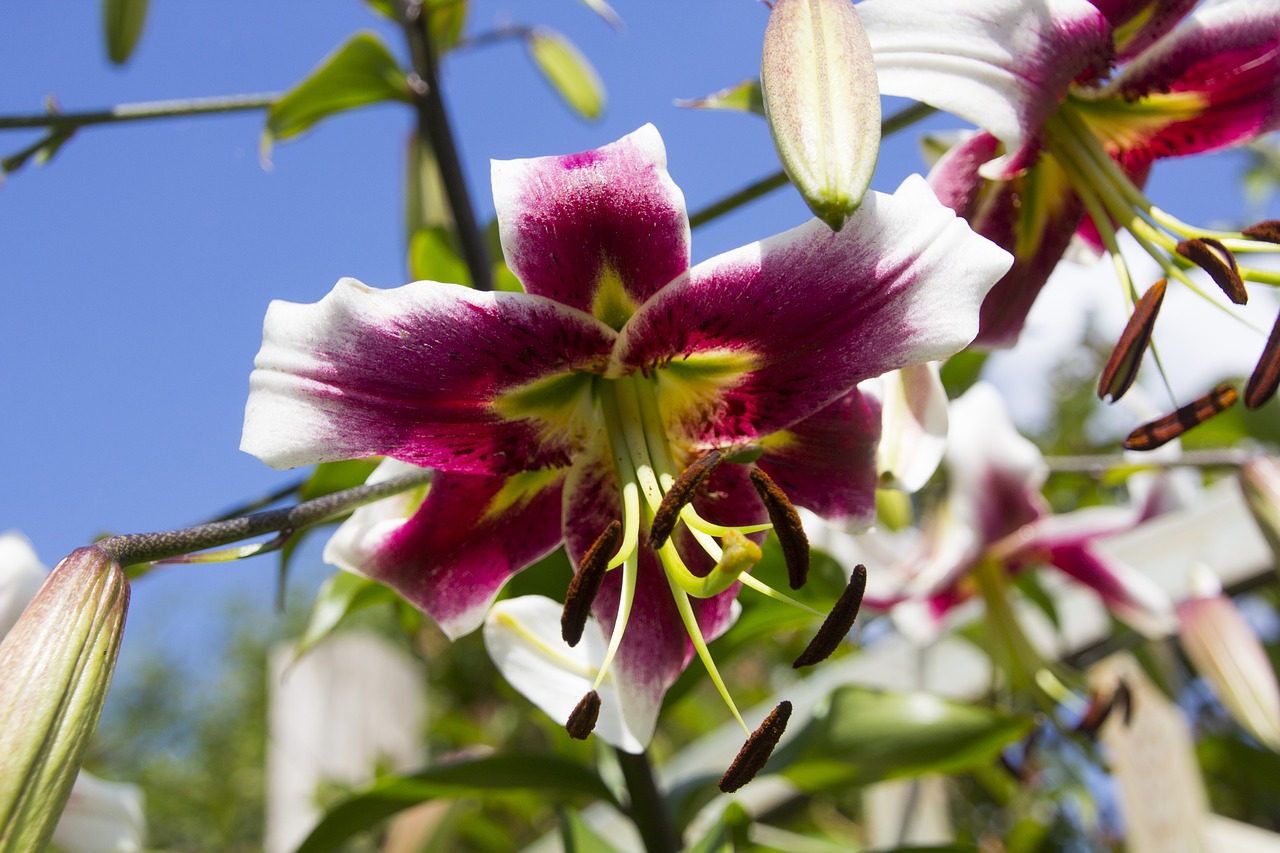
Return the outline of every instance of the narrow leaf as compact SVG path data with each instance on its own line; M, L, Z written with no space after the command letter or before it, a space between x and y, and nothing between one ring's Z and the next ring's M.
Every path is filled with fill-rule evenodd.
M333 806L298 849L296 853L319 853L336 849L348 839L402 810L433 799L475 796L485 792L531 790L549 798L557 796L586 795L617 805L609 789L595 773L577 763L548 755L502 755L435 766L414 775L383 777L364 791Z
M126 62L136 46L144 26L148 8L148 0L103 0L102 6L105 41L109 58L116 66Z
M597 119L603 111L605 102L603 84L592 66L573 44L556 31L541 27L533 30L526 38L526 46L534 63L568 106L584 118L591 120Z
M362 33L354 36L328 57L302 81L278 100L269 110L264 144L293 137L309 129L321 120L337 113L385 101L410 101L412 97L406 74L379 39L371 33Z
M378 604L397 601L398 597L394 591L373 580L342 570L336 572L323 583L315 598L307 626L297 644L295 659L300 658L339 628L346 619L356 612Z
M744 111L764 115L765 109L763 97L759 80L745 80L735 86L729 87L700 98L676 101L676 105L687 108Z

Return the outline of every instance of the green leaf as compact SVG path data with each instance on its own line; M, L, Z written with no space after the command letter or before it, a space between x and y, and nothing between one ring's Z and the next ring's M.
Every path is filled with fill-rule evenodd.
M561 843L565 853L618 853L617 849L586 825L577 812L569 809L559 809Z
M740 803L735 801L730 803L724 810L716 822L701 839L687 849L687 853L734 853L738 850L746 849L749 842L747 834L752 822L750 816Z
M436 156L430 141L421 139L415 132L410 140L410 156L406 158L407 174L405 183L406 189L406 242L411 243L414 234L425 228L436 227L455 228L455 223Z
M975 350L964 350L948 359L941 368L941 378L949 398L954 399L959 396L979 379L989 353Z
M471 285L471 277L468 267L455 250L451 231L443 226L420 229L413 236L410 243L409 258L410 273L414 280L424 280Z
M380 457L372 458L336 461L317 465L312 474L302 486L300 492L300 501L307 501L341 491L362 485L381 461Z
M429 16L429 29L433 42L436 58L442 57L457 44L466 20L468 9L468 0L428 0L424 3L423 12Z
M597 119L603 111L605 100L603 85L591 64L563 35L547 28L541 27L533 29L524 41L534 63L565 102L577 113L588 120Z
M373 33L361 33L354 36L328 57L302 81L273 104L268 114L264 145L269 146L272 141L288 139L304 132L320 121L337 113L385 101L411 102L412 95L406 74L380 40Z
M103 0L102 8L103 14L104 34L109 58L115 64L120 65L126 62L135 48L143 29L148 9L148 0Z
M544 797L584 795L604 800L619 807L610 790L594 772L574 762L553 756L534 754L511 754L438 765L411 776L392 776L381 778L364 791L332 807L298 849L296 853L320 853L338 848L344 841L402 810L433 799L477 796L487 792L535 791Z
M924 692L883 692L849 686L834 692L827 713L815 719L796 740L778 751L770 763L807 792L831 790L928 773L951 773L991 761L1004 746L1027 735L1034 723L1030 716L1012 715L949 700Z
M379 604L396 602L400 597L392 590L373 580L342 570L336 572L323 583L315 598L306 628L297 644L295 659L300 658L335 631L349 616L358 611Z
M764 116L764 104L759 79L747 79L736 85L723 89L700 98L676 101L676 105L687 108L752 112Z

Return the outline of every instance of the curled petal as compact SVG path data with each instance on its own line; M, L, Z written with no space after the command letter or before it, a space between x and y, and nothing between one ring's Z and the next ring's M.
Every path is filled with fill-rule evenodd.
M621 333L611 373L657 370L660 380L685 381L685 392L667 413L669 430L697 446L716 447L752 443L817 411L863 380L903 366L943 358L964 347L976 332L977 307L990 284L1008 268L1009 255L974 234L954 213L939 205L923 180L912 176L892 196L870 192L839 234L815 220L791 231L703 262L648 301Z
M506 261L528 292L548 297L594 315L617 328L640 303L689 267L690 232L683 195L668 175L663 141L652 124L602 148L571 155L492 162L492 178L500 235Z
M589 315L542 297L509 293L479 293L457 285L418 282L390 290L379 290L345 278L321 302L309 305L273 301L265 319L263 343L251 378L241 448L278 468L378 455L392 456L424 466L471 473L501 473L565 464L580 424L572 417L585 386L577 373L604 367L615 333Z
M1071 83L1081 76L1105 74L1112 56L1111 30L1101 12L1084 0L972 0L960 3L949 0L918 0L909 4L896 0L867 0L857 6L872 46L882 94L913 98L959 116L992 133L1004 143L1006 153L981 168L984 176L1000 179L1015 175L1035 163L1043 122L1056 111Z
M394 517L405 505L399 495L388 499L389 508L374 504L357 511L335 534L323 552L326 561L388 585L432 618L451 639L461 636L477 628L507 579L553 550L560 542L562 471L548 470L503 477L441 473L435 475L425 500L410 517ZM381 467L374 473L389 477L395 470Z
M774 6L765 34L761 71L763 99L773 139L786 173L816 216L839 231L846 217L858 206L871 181L880 145L880 100L870 45L855 8L848 0L780 0Z
M915 493L932 477L943 457L948 433L948 403L937 363L931 362L901 369L884 375L880 380L882 430L877 452L878 479L880 486Z

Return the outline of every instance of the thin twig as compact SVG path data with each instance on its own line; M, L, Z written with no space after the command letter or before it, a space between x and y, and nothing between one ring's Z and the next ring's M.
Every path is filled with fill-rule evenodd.
M79 112L52 112L29 115L0 116L0 130L30 128L76 128L91 125L266 109L281 97L281 93L257 94L171 100L124 104L102 110Z
M1225 448L1211 450L1185 451L1176 457L1140 457L1111 454L1054 456L1045 457L1050 471L1057 473L1079 472L1084 473L1104 473L1113 469L1137 467L1163 468L1186 467L1239 467L1258 455L1257 450Z

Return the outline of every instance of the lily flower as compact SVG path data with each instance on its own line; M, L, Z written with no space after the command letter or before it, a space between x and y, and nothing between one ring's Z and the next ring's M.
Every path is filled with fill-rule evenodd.
M1035 565L1049 565L1095 590L1111 611L1147 635L1163 636L1175 628L1172 603L1151 579L1104 553L1095 543L1147 520L1162 495L1154 490L1138 508L1094 507L1055 516L1041 493L1049 470L1038 448L1014 429L996 389L980 382L951 404L949 437L943 464L947 475L947 496L929 516L923 533L898 539L895 549L911 551L910 555L885 571L864 599L865 606L892 611L897 625L908 635L923 642L937 636L949 612L976 592L969 575L984 561L994 561L1010 575ZM869 547L884 552L884 541L865 542L811 518L805 523L812 543L847 566L865 561Z
M1220 0L1199 5L1193 0L880 0L867 0L857 6L873 48L882 93L915 98L973 122L982 130L949 150L929 178L941 201L968 219L977 231L1015 254L1014 266L984 301L978 344L1003 347L1016 341L1032 304L1075 233L1112 256L1131 306L1140 297L1118 248L1117 231L1126 229L1164 271L1164 277L1198 289L1186 272L1193 265L1204 267L1235 303L1245 299L1245 282L1280 283L1275 272L1237 265L1235 253L1274 250L1275 225L1265 224L1240 232L1221 232L1188 225L1152 204L1141 191L1154 160L1238 146L1280 126L1280 5L1271 0ZM1258 392L1249 405L1261 405L1269 394Z
M394 587L454 638L478 628L506 580L564 543L577 571L562 618L566 643L577 641L591 612L609 640L594 686L610 677L629 718L655 719L665 690L697 653L739 721L705 645L727 627L740 583L780 596L750 576L763 532L771 522L806 556L791 501L831 517L869 521L873 514L878 411L855 388L864 379L954 353L972 340L982 297L1010 260L935 200L922 178L909 178L894 195L870 193L838 234L817 220L689 268L689 225L682 195L668 174L658 131L647 126L617 142L579 154L493 163L494 194L504 255L525 293L480 293L456 285L422 282L382 291L345 278L317 305L272 303L250 386L242 448L277 468L376 455L436 470L416 512L368 512L331 552L337 563Z

